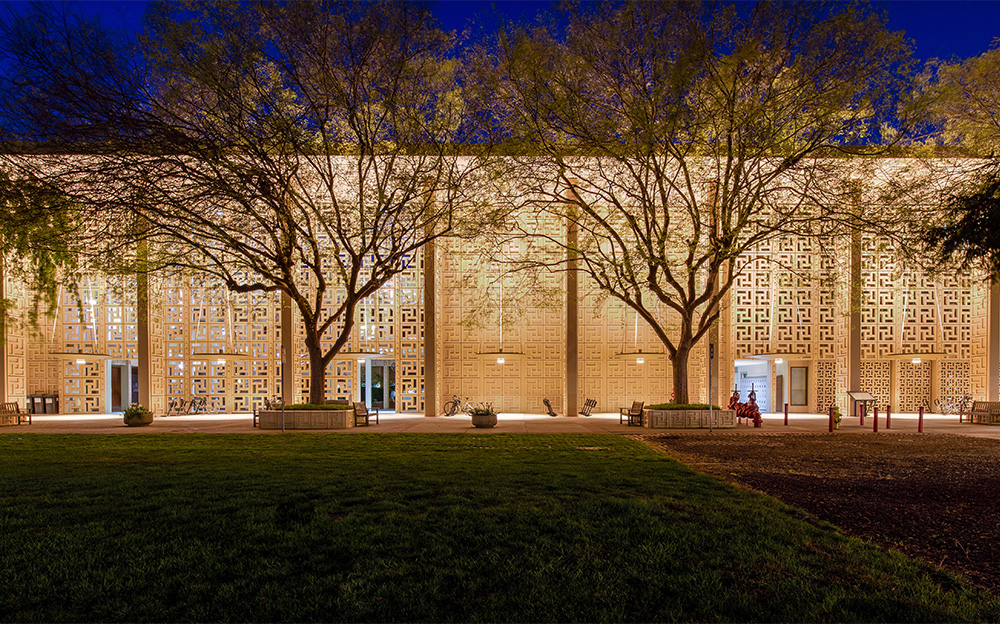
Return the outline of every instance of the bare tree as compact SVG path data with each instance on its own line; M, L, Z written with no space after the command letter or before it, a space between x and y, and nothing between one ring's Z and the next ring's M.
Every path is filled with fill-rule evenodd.
M853 4L819 2L738 4L662 2L602 2L563 5L565 28L522 29L500 33L494 46L480 46L475 63L482 107L494 121L497 135L517 157L507 162L511 204L558 216L579 232L578 237L548 236L602 291L633 309L655 332L671 357L675 401L688 403L688 359L692 349L719 318L720 305L756 244L786 234L833 236L840 227L857 227L882 216L862 213L849 199L850 185L843 184L844 159L831 157L879 152L897 141L913 112L902 100L910 83L909 51L901 34L886 32L884 18ZM657 314L658 305L672 312L670 319ZM565 269L569 262L562 260L549 268ZM541 232L522 230L522 235L537 237Z
M152 4L139 46L123 47L91 21L70 19L57 8L37 7L30 19L7 28L3 37L18 63L5 99L11 138L39 140L81 157L33 156L17 163L45 171L47 182L78 201L98 205L121 224L119 235L148 241L148 268L191 269L213 275L234 292L262 291L287 293L302 318L311 371L310 402L325 401L325 369L350 339L357 305L415 262L418 249L450 231L470 201L464 192L479 160L457 156L456 146L467 132L462 95L456 83L451 36L436 28L426 6L418 3L372 2L301 2L219 3L196 0L181 4Z

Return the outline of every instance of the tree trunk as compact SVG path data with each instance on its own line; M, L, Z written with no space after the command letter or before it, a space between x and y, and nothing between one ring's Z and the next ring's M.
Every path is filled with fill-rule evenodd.
M310 362L310 379L309 398L308 402L314 404L322 404L326 402L325 384L326 372L323 360L323 353L320 338L315 332L308 332L305 340Z
M688 384L688 370L691 345L685 341L678 345L672 360L673 398L673 402L681 404L686 404L690 403L689 399Z

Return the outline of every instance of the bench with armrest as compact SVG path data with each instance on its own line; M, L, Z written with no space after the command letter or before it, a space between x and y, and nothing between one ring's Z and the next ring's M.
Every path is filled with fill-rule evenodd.
M994 401L973 401L972 406L968 415L968 422L972 423L987 424L1000 424L1000 402Z
M369 426L371 417L372 419L373 417L377 425L379 421L379 413L377 409L370 409L362 402L353 402L354 410L355 426Z
M631 408L620 407L620 424L627 421L628 426L635 425L642 426L642 415L644 403L643 401L634 401Z
M586 399L584 403L583 407L579 413L581 415L587 417L591 416L591 413L598 402L594 399Z
M0 421L7 420L9 419L7 417L13 416L13 418L9 418L11 424L15 424L19 425L25 422L32 425L32 417L31 413L21 413L18 402L5 402L0 405Z

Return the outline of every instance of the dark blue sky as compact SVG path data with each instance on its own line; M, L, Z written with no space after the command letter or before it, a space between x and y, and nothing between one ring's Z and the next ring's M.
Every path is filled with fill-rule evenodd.
M1000 0L881 0L874 3L888 12L891 29L905 30L908 36L915 40L917 56L922 59L976 56L988 50L994 38L1000 37ZM493 5L499 13L512 18L530 18L550 6L550 2L522 0L437 0L436 5L439 18L445 28L460 30L478 16L488 16ZM90 0L82 3L87 9L101 13L111 26L123 23L130 28L137 28L146 3L142 0L110 0L103 2Z

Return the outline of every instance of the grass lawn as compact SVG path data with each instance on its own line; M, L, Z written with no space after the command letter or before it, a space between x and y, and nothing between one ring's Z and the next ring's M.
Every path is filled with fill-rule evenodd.
M933 568L839 534L833 527L811 523L801 511L700 475L637 442L614 435L517 435L297 434L275 435L42 435L7 432L0 436L0 619L7 621L734 621L1000 621L1000 603Z

